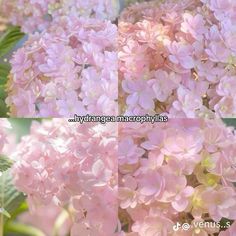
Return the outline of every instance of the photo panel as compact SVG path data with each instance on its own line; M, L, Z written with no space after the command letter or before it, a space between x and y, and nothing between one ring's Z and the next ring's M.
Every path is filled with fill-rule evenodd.
M231 236L235 235L236 203L236 173L235 164L236 140L235 131L236 119L226 120L226 124L221 120L187 119L171 119L166 123L144 124L135 124L125 123L119 124L118 169L119 189L118 193L119 205L119 219L121 230L121 235L144 236L160 236L169 235L174 236L207 235Z
M119 84L119 113L131 115L160 114L166 114L173 118L212 118L216 117L229 118L234 118L236 114L235 109L235 100L234 95L236 90L235 81L236 76L235 17L236 1L200 0L155 0L153 1L126 1L136 3L125 6L119 17L118 32Z
M69 118L74 116L74 114L83 115L89 114L94 115L117 115L118 109L118 72L117 41L118 35L117 20L120 7L119 0L91 0L87 1L75 0L66 1L62 0L48 0L30 2L25 0L0 0L0 117L39 118L57 118L62 117Z
M118 210L117 193L118 188L117 169L117 128L116 124L101 125L96 123L92 124L84 124L70 123L64 119L33 120L29 119L0 119L0 191L1 222L0 227L1 236L23 235L48 236L58 235L63 236L115 235L118 223L117 218Z

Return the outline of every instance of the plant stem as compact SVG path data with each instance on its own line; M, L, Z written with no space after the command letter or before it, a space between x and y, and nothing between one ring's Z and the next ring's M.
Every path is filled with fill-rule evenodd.
M34 236L46 236L42 231L34 227L19 223L15 222L13 222L9 221L11 222L7 223L6 227L6 231L14 233L25 234L23 235Z
M0 213L0 236L3 236L3 214Z
M70 216L67 210L63 209L59 216L57 218L53 228L53 236L58 236L58 234L60 230L61 226L62 227L66 220L67 220L71 217Z
M0 213L0 236L4 236L4 231L3 233L4 229L4 218L3 213ZM3 185L1 191L1 195L2 199L0 207L3 208L4 206L4 191L5 185L4 187L5 179L5 175L2 176L3 180Z

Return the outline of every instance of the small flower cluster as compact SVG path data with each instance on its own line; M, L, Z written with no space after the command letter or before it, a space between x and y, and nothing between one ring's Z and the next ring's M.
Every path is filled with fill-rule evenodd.
M11 61L12 68L7 86L8 96L6 102L10 109L10 115L15 117L71 117L75 114L83 115L88 114L105 115L116 115L117 111L118 85L117 71L118 67L116 48L117 26L109 21L65 16L57 19L48 29L41 34L37 33L30 35L24 46L15 52Z
M7 129L10 129L11 127L11 126L7 119L0 119L0 154L3 154L4 153L4 149L6 146L7 143L8 145L8 134Z
M17 161L12 170L16 187L21 191L27 194L29 204L32 211L36 210L39 205L49 205L53 202L57 205L65 208L69 211L73 221L71 232L71 236L86 235L94 235L98 236L111 235L115 232L117 225L117 151L116 125L110 125L105 126L94 124L75 125L69 123L63 119L55 119L51 121L45 121L41 124L37 122L32 123L30 134L23 137L12 157Z
M67 15L71 15L85 17L90 17L100 19L104 19L115 20L118 14L119 10L119 0L85 0L87 1L79 0L42 0L38 1L32 0L12 0L10 1L6 0L2 0L2 5L0 4L0 9L1 14L6 15L12 24L22 26L23 31L27 33L31 33L37 31L43 31L50 25L54 18Z
M122 113L140 115L138 114L168 113L170 117L228 117L234 117L236 113L236 100L234 95L236 88L236 1L228 0L165 0L140 3L128 7L121 15L119 25L119 73L121 81L120 90L120 109Z
M206 236L217 232L221 236L235 236L235 223L226 231L220 231L219 227L197 227L199 222L213 221L218 222L223 218L230 220L236 220L236 193L234 184L236 180L236 136L232 128L228 128L220 121L205 121L201 119L174 119L165 124L121 124L119 128L118 162L119 170L119 214L121 235L144 236L162 236L166 235L173 236L201 235ZM181 224L186 223L193 226L186 231L182 230L175 231L173 227L177 222Z

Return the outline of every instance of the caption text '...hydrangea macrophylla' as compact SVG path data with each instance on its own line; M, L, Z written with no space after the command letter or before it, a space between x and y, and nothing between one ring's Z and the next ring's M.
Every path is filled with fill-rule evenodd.
M120 18L119 27L119 73L121 82L120 91L120 111L127 114L167 113L172 117L234 117L236 113L236 100L234 95L236 90L236 21L236 1L230 0L168 0L139 3L131 6L124 11Z
M119 215L121 235L144 236L183 236L196 235L207 236L217 232L221 236L235 236L235 223L226 231L219 232L219 227L192 227L187 231L182 230L174 231L173 226L178 222L182 224L187 223L194 226L194 222L202 222L212 220L218 223L223 217L232 220L236 220L236 193L234 184L236 181L236 135L232 128L228 128L220 121L206 121L199 119L172 119L169 123L152 125L150 124L121 124L119 128L118 162L119 170Z

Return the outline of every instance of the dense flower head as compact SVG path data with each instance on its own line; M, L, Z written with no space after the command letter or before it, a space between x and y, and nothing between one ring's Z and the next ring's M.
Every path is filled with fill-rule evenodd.
M117 34L117 27L109 21L65 16L57 19L54 24L41 34L37 33L30 35L24 46L16 51L11 60L12 67L7 87L8 95L6 102L10 108L10 115L20 117L71 117L75 114L82 115L89 114L104 115L115 115L117 112L117 102L118 92L116 40Z
M71 230L71 235L96 235L104 236L105 234L112 235L115 231L117 224L117 156L116 125L85 124L81 125L68 123L65 119L55 119L51 121L45 121L41 124L37 122L32 123L30 134L23 137L12 156L16 161L12 171L16 187L27 195L28 202L32 212L37 211L37 207L48 205L50 206L53 202L57 205L65 208L69 211L73 220L73 224Z
M42 31L46 29L53 22L55 18L62 16L70 16L70 15L101 19L115 20L118 14L119 10L119 0L85 0L87 1L79 0L42 0L38 1L32 0L10 0L12 1L5 0L0 1L0 10L1 14L6 15L11 23L13 24L22 26L23 31L27 33L31 33L37 31Z
M223 218L234 221L236 217L236 193L234 184L236 180L236 148L236 138L235 131L231 128L225 126L221 120L187 119L170 119L168 123L144 124L132 124L123 123L119 125L118 165L119 171L119 189L118 193L119 203L119 215L121 235L148 236L172 236L207 235L221 232L220 235L232 235L234 225L224 232L225 229L215 225ZM193 226L188 231L184 230L175 231L173 227L177 223L181 224L186 223ZM199 222L208 222L209 220L216 223L211 227L198 227ZM129 150L123 143L129 144Z
M236 102L234 94L236 87L236 49L235 44L236 36L236 1L206 0L164 0L139 3L130 6L122 12L119 22L119 47L118 51L120 87L120 111L126 114L137 115L141 114L166 113L171 117L205 117L210 118L215 117L234 117L236 113Z

